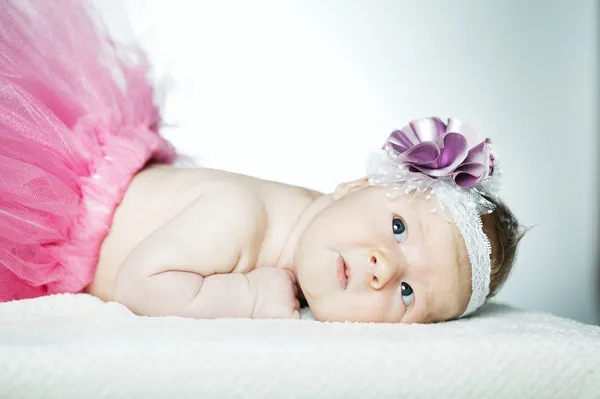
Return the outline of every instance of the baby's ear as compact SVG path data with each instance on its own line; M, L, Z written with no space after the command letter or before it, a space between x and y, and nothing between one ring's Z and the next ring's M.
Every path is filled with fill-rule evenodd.
M339 184L336 189L333 195L333 200L338 200L351 193L358 190L368 187L369 183L367 177L363 177L363 178L352 181Z

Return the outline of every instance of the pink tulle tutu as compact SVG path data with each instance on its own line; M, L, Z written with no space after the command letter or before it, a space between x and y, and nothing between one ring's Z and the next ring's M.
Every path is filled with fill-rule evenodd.
M126 52L112 43L85 3L77 0L30 0L18 1L0 0L0 302L58 293L75 293L83 291L93 278L100 247L110 227L114 210L120 202L133 176L149 162L171 163L177 156L172 146L158 134L159 111L155 105L153 88L147 79L148 67L143 52L130 50Z

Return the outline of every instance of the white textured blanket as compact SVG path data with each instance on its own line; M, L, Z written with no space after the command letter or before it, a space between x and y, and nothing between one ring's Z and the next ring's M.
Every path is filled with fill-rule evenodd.
M104 303L87 295L66 295L0 305L0 398L7 398L204 398L456 398L600 398L600 327L589 326L543 314L523 312L499 305L488 305L479 317L437 325L372 325L317 323L305 312L303 320L202 320L136 317L121 305Z

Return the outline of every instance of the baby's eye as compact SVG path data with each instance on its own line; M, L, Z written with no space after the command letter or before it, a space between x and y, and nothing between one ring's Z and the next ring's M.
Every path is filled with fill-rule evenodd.
M393 233L398 243L402 242L405 238L406 234L406 226L403 220L397 217L393 219L392 227L393 229Z
M402 282L400 288L401 293L404 304L407 306L411 305L414 299L414 293L412 287L406 283Z

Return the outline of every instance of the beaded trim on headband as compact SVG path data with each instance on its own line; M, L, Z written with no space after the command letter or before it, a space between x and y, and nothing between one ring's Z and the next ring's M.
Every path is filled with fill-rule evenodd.
M496 198L500 189L500 174L495 157L491 151L491 141L487 139L481 140L476 132L458 119L450 118L447 124L442 122L439 118L431 117L412 121L405 127L392 133L387 140L380 151L372 153L369 159L367 174L370 184L389 187L388 197L393 198L402 195L423 195L427 199L437 199L437 204L432 204L431 212L440 211L450 215L465 241L472 271L472 293L466 310L461 317L472 313L484 304L489 293L491 266L491 245L483 230L481 215L493 212L496 206L485 198Z

